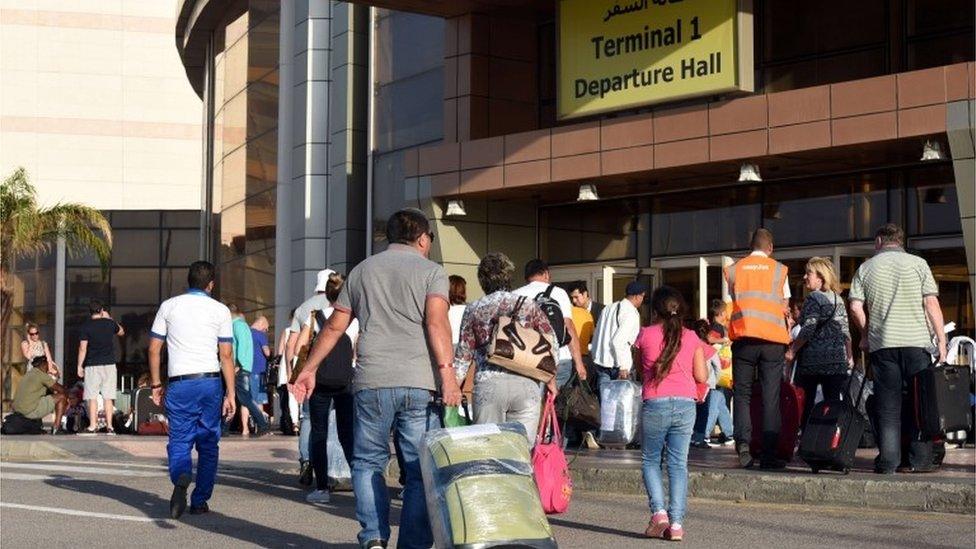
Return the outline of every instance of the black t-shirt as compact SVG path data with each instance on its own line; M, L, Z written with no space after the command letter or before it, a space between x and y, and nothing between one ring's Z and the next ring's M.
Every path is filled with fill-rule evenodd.
M115 364L115 340L120 326L113 320L105 318L90 319L83 324L79 331L79 340L88 342L84 366L103 365Z

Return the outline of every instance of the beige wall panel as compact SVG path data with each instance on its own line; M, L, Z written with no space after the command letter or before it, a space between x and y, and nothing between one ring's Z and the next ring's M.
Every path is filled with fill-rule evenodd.
M36 173L37 160L37 134L29 132L0 132L0 178L5 177L16 168L22 166L30 173Z
M45 117L120 120L121 116L119 107L123 102L122 83L123 79L121 75L95 75L41 72L37 76L37 116Z
M3 25L0 31L0 71L17 70L24 70L33 71L36 64L36 55L38 35L36 27L17 25Z
M53 72L69 74L109 75L119 75L122 59L122 32L109 30L50 27L37 27L38 38L34 52L36 56L36 67L39 72Z
M38 102L36 91L37 85L37 73L17 70L5 70L0 72L0 116L8 116L28 117L36 115Z
M104 136L87 136L83 140L73 135L45 134L37 134L38 165L36 173L32 174L38 184L41 195L57 195L57 190L46 191L53 181L62 180L121 183L124 179L123 164L123 141L122 137ZM76 189L64 190L73 193Z

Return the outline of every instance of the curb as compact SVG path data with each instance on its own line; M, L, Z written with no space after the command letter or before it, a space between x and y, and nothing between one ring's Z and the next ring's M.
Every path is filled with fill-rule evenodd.
M868 480L824 475L820 477L802 476L737 474L691 471L689 475L688 497L727 501L858 507L875 509L949 513L969 515L976 515L976 490L972 484L959 483ZM575 489L580 491L638 495L645 494L642 473L637 469L611 469L581 468L572 470Z
M48 442L42 441L14 440L3 440L0 444L0 459L14 461L37 461L61 459L75 459L75 455Z

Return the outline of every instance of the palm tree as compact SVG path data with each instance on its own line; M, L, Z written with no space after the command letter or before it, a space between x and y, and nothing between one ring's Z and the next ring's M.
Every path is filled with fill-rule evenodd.
M4 180L0 188L0 337L6 338L8 325L13 309L13 289L12 276L14 261L49 251L57 244L58 238L63 238L68 252L74 256L92 250L101 262L103 276L107 274L111 254L112 238L110 225L98 209L75 203L61 203L48 207L39 207L36 198L36 190L29 181L25 169L20 167Z

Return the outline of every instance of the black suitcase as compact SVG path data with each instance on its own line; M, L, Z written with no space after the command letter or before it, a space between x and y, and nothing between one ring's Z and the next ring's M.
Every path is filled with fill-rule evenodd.
M917 421L923 436L937 438L950 438L960 431L967 431L971 428L970 386L972 382L972 375L969 366L956 366L945 364L937 364L919 373L915 378L916 403Z
M817 403L812 410L802 433L799 451L800 458L808 464L814 474L822 470L833 470L848 473L854 462L855 454L864 433L868 425L868 420L858 409L863 393L864 384L862 383L855 400L849 399L850 389L843 394L849 397L844 400L827 400Z

